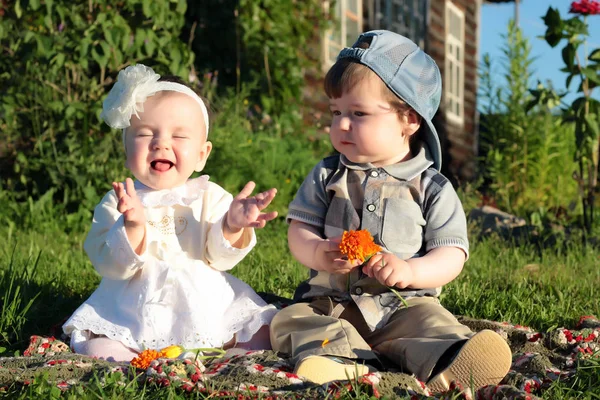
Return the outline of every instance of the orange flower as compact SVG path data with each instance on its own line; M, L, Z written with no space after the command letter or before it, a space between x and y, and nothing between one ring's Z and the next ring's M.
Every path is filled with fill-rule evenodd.
M347 256L349 261L359 260L362 263L373 255L382 250L380 246L374 243L374 240L368 230L362 230L354 231L344 231L339 247L342 254Z
M141 352L138 356L131 360L130 364L135 367L141 369L147 369L151 362L161 357L161 353L155 350L148 349Z

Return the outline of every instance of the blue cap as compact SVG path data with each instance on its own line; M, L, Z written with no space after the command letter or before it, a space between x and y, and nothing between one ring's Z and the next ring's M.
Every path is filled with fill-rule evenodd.
M432 121L440 103L442 88L441 74L434 60L409 39L396 33L385 30L375 30L361 34L352 48L344 48L336 59L351 58L371 69L387 86L393 92L417 112L426 123L421 129L436 169L441 170L442 155L440 143L437 132ZM367 50L357 47L360 42L371 42Z

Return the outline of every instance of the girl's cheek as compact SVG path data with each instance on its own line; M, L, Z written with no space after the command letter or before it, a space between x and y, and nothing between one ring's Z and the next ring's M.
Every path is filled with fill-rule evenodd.
M187 158L190 156L191 152L190 146L181 146L180 149L179 153L181 157L186 158Z

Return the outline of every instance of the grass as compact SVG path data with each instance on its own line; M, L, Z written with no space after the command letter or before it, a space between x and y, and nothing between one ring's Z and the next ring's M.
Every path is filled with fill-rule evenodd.
M545 249L530 244L515 245L495 237L477 239L472 231L471 256L462 274L446 287L442 295L442 303L456 314L494 320L509 321L544 331L560 326L573 326L582 315L600 315L599 289L600 271L597 250L577 243L564 243ZM11 227L0 228L0 288L2 303L0 307L3 355L24 350L31 334L51 335L60 333L60 324L94 291L100 279L93 269L82 248L84 232L63 232L60 220L51 225L47 222L43 230L30 229L17 232ZM297 284L307 277L307 271L293 260L287 249L286 234L287 226L282 215L265 229L258 231L258 244L255 250L232 271L235 275L247 282L257 290L271 292L280 296L291 297ZM556 383L548 392L547 398L592 398L600 392L600 366L591 364L582 369L574 381L567 383ZM138 386L119 387L115 385L106 387L98 385L85 389L73 388L64 394L68 398L148 398L154 398L155 393ZM52 387L40 381L33 386L13 394L21 398L52 397L56 392ZM178 394L172 389L161 389L159 398L178 398Z

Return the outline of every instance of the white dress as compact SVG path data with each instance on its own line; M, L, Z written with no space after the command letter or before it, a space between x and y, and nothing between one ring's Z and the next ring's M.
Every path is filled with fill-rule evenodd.
M235 248L223 237L222 223L233 197L221 187L209 181L207 176L202 176L174 189L155 191L136 181L135 186L145 210L146 218L146 248L144 254L138 256L133 250L125 233L123 216L116 210L117 199L114 191L110 191L95 209L93 223L85 242L84 247L95 269L103 277L99 287L74 313L63 326L64 332L74 340L83 341L90 337L90 333L106 336L138 351L148 348L156 349L176 344L189 348L222 346L235 336L236 342L247 342L264 325L268 325L276 312L275 307L264 302L250 286L224 271L233 268L257 243L252 230L245 230L242 249Z

